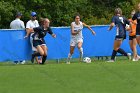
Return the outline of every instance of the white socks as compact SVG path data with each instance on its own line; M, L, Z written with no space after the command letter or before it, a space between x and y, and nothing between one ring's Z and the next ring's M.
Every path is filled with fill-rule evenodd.
M82 46L79 50L80 54L80 61L82 61L83 55L83 49Z
M69 62L72 56L69 52L67 60Z
M83 55L83 50L82 46L79 50L80 54L80 58L79 56L80 60L81 61L82 61ZM67 62L70 62L72 55L69 53L68 55Z

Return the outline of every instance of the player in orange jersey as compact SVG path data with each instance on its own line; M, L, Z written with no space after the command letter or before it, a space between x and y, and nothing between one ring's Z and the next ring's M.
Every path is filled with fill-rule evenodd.
M136 33L136 28L137 22L135 19L133 22L132 18L129 19L129 20L132 24L132 29L133 30L129 31L129 41L130 47L133 52L133 57L132 61L138 61L139 57L137 54L137 50L136 45L137 47ZM134 9L131 13L131 17L132 17L134 16L135 12L135 11ZM130 27L126 28L127 30L131 30L128 28Z

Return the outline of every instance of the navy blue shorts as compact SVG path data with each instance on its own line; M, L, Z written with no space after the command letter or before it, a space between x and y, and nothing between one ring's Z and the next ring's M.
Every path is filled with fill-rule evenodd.
M122 40L126 39L126 35L121 36L123 35L117 35L115 38L115 40Z
M129 36L129 40L132 40L136 38L136 35L132 36Z
M46 45L45 40L33 40L33 46L36 47L39 45Z
M136 29L136 35L140 36L140 26L137 26Z

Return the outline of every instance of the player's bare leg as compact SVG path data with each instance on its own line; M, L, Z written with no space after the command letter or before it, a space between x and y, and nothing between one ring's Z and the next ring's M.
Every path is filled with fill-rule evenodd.
M140 36L136 36L136 39L139 46L140 48Z
M75 46L70 46L70 53L68 55L67 62L65 63L70 64L70 61L75 48Z
M129 42L131 49L133 52L133 57L132 61L138 61L137 55L137 51L136 47L137 43L136 39L132 39L134 40L130 40Z
M78 48L80 53L79 62L82 62L83 60L83 53L82 42L79 42L78 44Z
M34 63L34 59L36 56L40 56L44 55L44 52L42 48L40 48L42 47L38 45L36 48L37 48L38 52L33 53L32 55L31 62Z

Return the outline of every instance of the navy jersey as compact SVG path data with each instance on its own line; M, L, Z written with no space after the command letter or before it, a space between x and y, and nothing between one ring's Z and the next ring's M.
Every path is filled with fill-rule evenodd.
M140 28L140 12L136 12L133 17L132 20L137 20L137 26L139 26Z
M113 16L112 20L112 24L113 23L116 25L117 31L116 35L122 37L124 37L126 34L126 29L125 28L126 24L129 24L130 23L129 20L128 21L125 17L121 16Z
M140 12L136 12L133 17L132 20L137 20L136 33L136 35L140 35Z
M52 35L53 33L50 27L49 27L45 30L44 31L44 27L40 26L40 27L33 28L34 32L33 36L32 34L33 40L42 40L46 35L48 33Z

